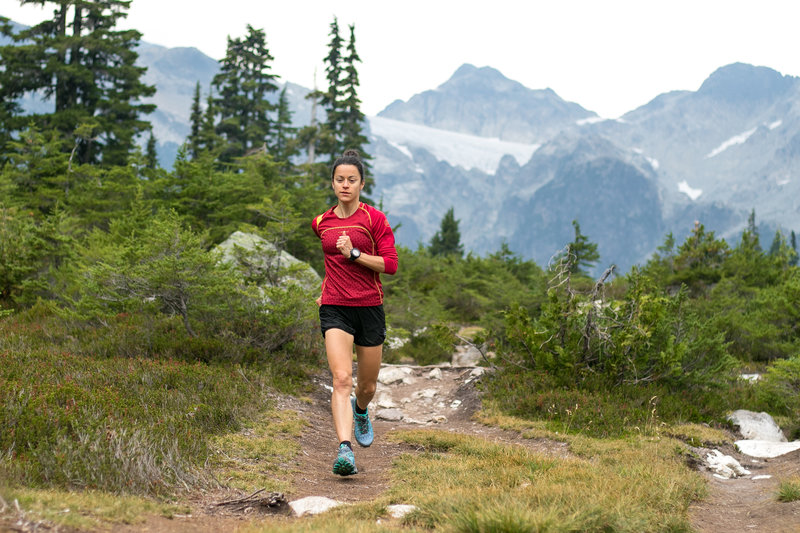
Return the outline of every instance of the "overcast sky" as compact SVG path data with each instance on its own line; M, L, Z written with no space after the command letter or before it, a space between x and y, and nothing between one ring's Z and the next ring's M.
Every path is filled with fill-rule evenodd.
M695 90L716 68L739 61L773 68L784 74L800 76L800 0L546 0L423 0L386 1L378 0L280 0L133 0L125 26L138 29L147 42L173 47L190 45L219 60L225 55L226 37L244 36L247 23L265 30L269 49L274 57L273 71L283 79L312 88L315 68L320 86L325 84L323 58L327 53L329 25L336 15L344 38L349 24L355 24L357 49L363 62L359 67L362 110L372 116L397 99L407 100L415 94L441 85L462 63L494 67L506 76L534 89L550 88L563 98L611 119L646 103L662 92L684 89ZM24 24L34 24L51 15L53 7L19 6L18 0L0 0L0 13Z

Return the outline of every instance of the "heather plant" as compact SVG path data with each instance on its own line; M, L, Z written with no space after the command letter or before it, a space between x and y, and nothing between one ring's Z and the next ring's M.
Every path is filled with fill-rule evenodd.
M208 439L213 435L237 430L244 420L268 404L268 374L249 368L141 358L97 358L78 355L51 347L12 349L0 348L0 471L7 482L35 487L79 487L140 494L166 494L182 488L208 486L215 482L203 465L210 452ZM1 325L5 331L16 326L14 320Z

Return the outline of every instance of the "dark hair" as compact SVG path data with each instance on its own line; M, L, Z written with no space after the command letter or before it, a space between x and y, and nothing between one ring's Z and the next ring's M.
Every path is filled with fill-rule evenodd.
M341 165L353 165L358 169L362 183L365 179L364 172L364 168L359 153L353 149L349 149L344 152L342 156L336 159L333 164L331 170L331 179L333 179L337 167Z

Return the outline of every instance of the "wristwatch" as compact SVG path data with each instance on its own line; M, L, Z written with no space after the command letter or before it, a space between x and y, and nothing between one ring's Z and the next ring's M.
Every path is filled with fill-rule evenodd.
M349 258L350 261L354 261L360 257L361 253L359 249L354 247L351 250Z

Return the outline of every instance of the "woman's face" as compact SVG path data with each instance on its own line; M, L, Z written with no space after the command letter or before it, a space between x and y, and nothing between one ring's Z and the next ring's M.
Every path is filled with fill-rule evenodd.
M364 186L363 182L356 166L347 164L340 164L334 171L332 182L332 187L337 198L341 202L349 202L359 199L360 193Z

